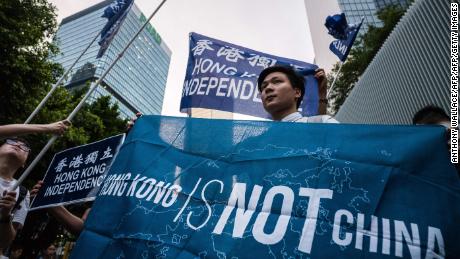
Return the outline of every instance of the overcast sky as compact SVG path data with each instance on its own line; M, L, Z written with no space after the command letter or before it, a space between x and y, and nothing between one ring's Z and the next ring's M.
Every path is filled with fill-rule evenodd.
M274 55L295 59L312 63L314 56L305 9L304 0L167 0L151 23L171 50L172 54L163 107L162 115L180 116L179 107L188 54L188 34L193 31L204 35ZM68 16L102 1L98 0L49 0L58 8L58 22ZM161 0L134 0L136 4L147 18L159 4Z

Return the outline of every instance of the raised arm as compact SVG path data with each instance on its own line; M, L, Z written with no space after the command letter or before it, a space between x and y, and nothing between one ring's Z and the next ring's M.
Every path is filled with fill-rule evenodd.
M61 223L68 231L77 236L80 234L83 229L84 221L90 209L87 209L84 214L82 218L80 218L76 216L70 212L64 207L63 206L60 206L56 207L48 208L47 211Z
M318 114L321 115L326 115L327 113L328 100L327 99L327 80L326 75L324 69L320 68L315 71L315 77L318 81L318 93L319 97Z
M70 124L70 121L65 120L60 121L48 124L13 124L0 126L0 137L9 137L23 135L27 134L42 133L63 134Z
M47 211L50 214L60 222L68 231L77 236L81 233L85 221L90 209L87 209L81 218L78 217L70 212L63 206L59 206L57 207L48 208ZM30 194L31 197L35 197L43 185L43 181L38 181L31 191Z

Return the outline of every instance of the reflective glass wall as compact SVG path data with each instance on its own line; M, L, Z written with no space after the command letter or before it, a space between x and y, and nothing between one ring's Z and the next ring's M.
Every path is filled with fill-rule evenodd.
M164 93L170 60L171 52L160 36L150 24L141 33L105 78L102 85L93 93L93 98L102 95L111 95L113 101L118 103L123 117L130 117L136 112L141 112L145 114L160 114L163 102ZM64 69L68 69L71 65L99 32L107 22L106 18L101 18L103 11L112 1L104 1L80 12L63 19L55 39L60 49L60 54L52 59L63 65ZM110 65L145 21L145 17L134 4L124 22L109 47L101 58L96 59L99 48L97 40L80 60L73 69L65 84L67 88L72 89L79 88L98 79Z
M368 25L373 25L379 27L383 26L383 23L378 19L377 15L377 11L389 5L397 4L406 6L408 4L408 0L338 0L339 5L342 11L346 14L348 22L352 24L360 23L362 17L364 17L364 22L360 33L365 33L368 29Z

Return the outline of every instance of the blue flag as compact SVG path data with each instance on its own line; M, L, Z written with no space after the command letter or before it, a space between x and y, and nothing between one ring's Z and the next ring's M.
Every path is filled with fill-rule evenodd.
M131 7L135 0L116 0L104 10L102 17L109 19L106 24L103 28L101 32L101 40L97 43L101 46L97 55L97 58L101 58L109 46L111 42L121 26L129 11Z
M272 117L264 110L257 86L257 77L263 69L276 65L286 65L291 66L305 76L306 89L300 112L305 116L317 115L318 105L318 88L317 81L314 77L314 73L317 66L312 64L290 59L274 56L208 37L195 33L190 33L190 41L189 58L183 88L180 108L182 112L187 112L191 108L205 108L232 112L265 118Z
M444 128L439 126L396 126L329 124L218 120L149 116L142 116L128 135L100 190L71 258L391 258L459 258L460 223L460 181L454 166L450 163Z
M336 35L338 39L334 41L330 44L329 48L342 62L346 62L345 61L348 55L357 36L363 22L363 18L360 23L357 25L351 25L346 27L345 33L346 37L344 39L340 39L343 37L338 32Z

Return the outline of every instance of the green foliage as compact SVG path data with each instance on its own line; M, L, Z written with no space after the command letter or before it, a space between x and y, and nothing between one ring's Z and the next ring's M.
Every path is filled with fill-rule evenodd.
M15 123L23 123L50 89L52 85L64 71L60 65L52 62L49 58L58 53L58 49L51 41L56 31L56 19L55 8L45 0L1 0L0 5L0 125ZM102 97L84 106L72 121L72 127L61 137L55 143L36 166L24 183L26 187L31 188L38 180L42 179L54 154L65 149L83 144L121 133L125 130L126 120L119 119L118 106L110 104L110 97ZM77 105L88 88L71 93L62 87L58 87L46 105L33 120L32 123L49 123L65 119ZM23 230L23 242L28 245L24 253L26 258L30 257L34 249L35 253L43 246L54 240L58 232L62 232L57 223L52 224L43 232L38 231L37 227L48 221L44 209L29 214ZM29 156L30 163L45 145L51 136L42 134L24 136L29 140L32 147L32 151ZM19 177L20 173L16 173L15 178ZM32 237L39 236L38 240Z
M331 108L333 114L337 112L361 76L391 32L405 12L405 8L398 5L393 5L380 10L377 14L378 18L384 23L383 27L377 27L370 25L368 31L364 34L358 37L346 61L343 65L335 83L334 89L331 91L330 97L333 101ZM338 62L328 75L328 81L332 82L339 69L340 65Z
M48 60L49 55L55 54L57 50L47 39L55 33L56 28L55 11L54 7L45 0L12 0L10 1L0 1L0 115L0 123L11 122L20 122L35 107L39 100L36 98L24 98L24 96L42 96L42 93L55 78L61 69L59 65L54 64Z

